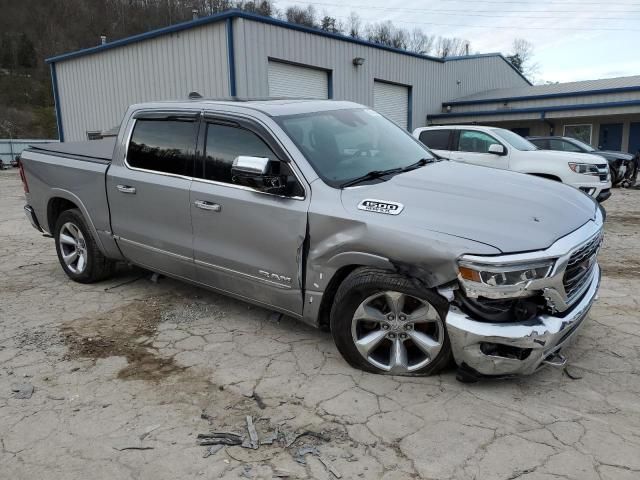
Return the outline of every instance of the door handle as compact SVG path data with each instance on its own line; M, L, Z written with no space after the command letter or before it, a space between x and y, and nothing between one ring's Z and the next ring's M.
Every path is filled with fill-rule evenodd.
M197 200L193 204L198 208L205 210L216 212L220 212L221 210L221 205L207 201Z
M130 194L135 194L136 192L136 188L134 187L119 184L119 185L116 186L117 190L121 192L121 193Z

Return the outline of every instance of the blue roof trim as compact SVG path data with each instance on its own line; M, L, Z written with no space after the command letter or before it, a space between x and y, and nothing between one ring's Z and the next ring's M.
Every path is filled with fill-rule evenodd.
M628 100L630 101L607 102L602 103L586 104L540 107L531 107L515 109L510 109L490 110L471 112L459 112L429 115L428 119L439 119L467 117L516 114L521 113L539 113L544 114L549 112L608 108L631 106L640 106L640 100Z
M526 96L499 97L488 99L468 100L464 100L444 102L442 106L455 106L481 104L496 103L508 101L515 101L534 100L567 97L574 97L594 95L614 93L619 93L640 91L640 85L636 86L620 87L614 87L602 89L597 89L573 92L541 94Z
M501 54L497 53L482 54L458 57L449 57L444 59L427 55L420 54L363 40L340 34L327 32L317 29L295 24L280 20L251 13L236 9L232 9L221 13L173 25L113 41L105 44L55 56L46 59L45 63L52 63L93 54L169 34L200 26L218 22L231 18L241 18L325 37L400 54L417 58L443 63L450 61L465 60L483 57L500 57L530 85L532 84Z

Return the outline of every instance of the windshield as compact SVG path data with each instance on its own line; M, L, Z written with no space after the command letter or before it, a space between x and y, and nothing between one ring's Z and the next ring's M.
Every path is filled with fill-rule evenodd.
M535 145L519 135L511 131L504 129L496 128L491 130L508 143L514 148L521 151L530 151L539 149Z
M588 152L592 152L596 151L592 146L585 143L579 140L574 138L570 138L568 141L584 149L584 151Z
M422 159L433 159L431 152L401 128L373 110L367 109L342 109L278 117L274 118L304 155L319 176L329 185L336 188L345 183L374 171L408 167ZM376 178L371 181L381 181Z

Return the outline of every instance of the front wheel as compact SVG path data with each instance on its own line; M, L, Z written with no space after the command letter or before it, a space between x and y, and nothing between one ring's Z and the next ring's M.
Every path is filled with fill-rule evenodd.
M115 262L105 257L99 249L88 228L81 213L78 209L72 209L63 212L59 217L54 228L54 236L57 254L61 265L68 277L79 283L93 283L107 278L113 273Z
M338 290L331 312L331 331L338 350L349 364L356 368L371 372L398 375L426 375L436 373L451 362L451 349L443 318L446 307L446 301L434 293L416 285L408 278L391 272L361 267L348 276Z

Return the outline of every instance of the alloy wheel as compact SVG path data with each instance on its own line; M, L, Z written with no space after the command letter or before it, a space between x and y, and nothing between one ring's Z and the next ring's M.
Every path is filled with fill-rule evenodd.
M444 325L436 309L429 302L400 292L384 291L375 294L365 299L358 307L353 316L351 328L354 343L359 352L368 362L381 370L396 374L410 373L422 369L434 360L441 350L444 342Z

